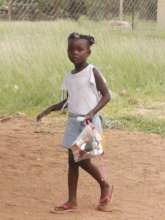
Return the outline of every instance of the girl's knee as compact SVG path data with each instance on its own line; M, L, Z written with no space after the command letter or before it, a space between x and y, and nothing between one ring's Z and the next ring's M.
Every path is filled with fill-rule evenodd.
M69 167L74 167L79 166L77 165L79 164L74 161L74 157L72 152L73 151L69 150L68 155L68 163Z
M75 166L75 162L73 158L71 157L69 157L68 160L68 165L71 166Z
M89 159L85 159L87 160L81 160L83 161L79 162L79 165L82 167L86 167L91 165L91 160Z

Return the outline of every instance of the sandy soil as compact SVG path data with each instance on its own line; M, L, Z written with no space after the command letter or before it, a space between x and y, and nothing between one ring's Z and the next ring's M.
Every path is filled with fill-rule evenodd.
M35 125L32 120L25 117L18 118L9 118L9 120L0 120L0 220L83 220L87 219L92 220L165 220L165 140L157 135L148 135L141 133L131 133L123 131L113 130L105 130L105 148L106 154L104 160L109 180L115 187L112 207L111 205L112 212L105 213L95 210L99 197L99 188L96 182L87 174L83 171L80 172L78 195L79 208L76 213L68 213L51 215L49 211L54 205L58 205L64 202L67 197L67 155L64 149L60 145L63 134L63 128L65 121L51 118L47 119L39 126ZM100 160L94 160L94 162L100 165Z

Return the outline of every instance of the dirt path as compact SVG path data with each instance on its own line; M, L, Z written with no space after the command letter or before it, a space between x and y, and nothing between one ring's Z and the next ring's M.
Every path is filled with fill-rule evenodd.
M55 215L49 214L49 210L54 204L58 205L65 201L67 194L67 155L60 145L63 133L64 120L47 120L40 126L35 126L30 119L24 118L14 118L4 122L0 122L0 220L86 220L84 219L94 220L165 220L165 139L155 135L146 135L142 133L130 133L122 131L112 130L106 130L105 139L106 156L105 160L107 168L107 172L111 181L115 185L115 189L112 209L112 213L104 213L96 211L95 207L99 198L99 189L94 180L83 171L80 172L79 189L78 193L79 203L79 210L75 213L61 214Z

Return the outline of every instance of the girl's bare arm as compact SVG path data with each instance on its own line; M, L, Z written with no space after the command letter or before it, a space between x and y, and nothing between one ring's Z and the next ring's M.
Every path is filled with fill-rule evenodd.
M39 114L37 115L36 120L39 121L44 117L49 114L53 111L58 111L62 109L67 100L67 97L66 99L56 104L50 106L43 111Z
M95 108L87 114L86 118L90 118L89 119L93 118L94 115L99 111L111 100L111 96L108 88L102 77L98 71L98 70L94 68L93 71L96 83L97 88L98 92L99 90L102 96L99 102Z

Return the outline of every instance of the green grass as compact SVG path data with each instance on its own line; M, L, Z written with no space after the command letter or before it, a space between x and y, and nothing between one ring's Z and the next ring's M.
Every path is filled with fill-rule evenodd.
M163 122L159 129L157 124L148 122L145 115L141 116L140 121L144 122L145 126L137 120L137 114L132 115L135 109L140 108L149 108L151 103L165 103L164 95L165 91L165 64L164 60L165 54L165 31L159 29L154 25L151 29L151 24L143 23L143 29L139 31L137 29L133 32L129 30L112 30L108 21L96 22L89 21L82 17L78 22L66 20L59 20L55 22L10 22L0 22L0 114L11 114L20 111L32 115L39 111L48 105L56 102L60 100L60 86L65 73L71 69L72 67L67 58L67 37L69 33L74 31L94 35L96 39L96 44L92 50L92 54L89 61L98 66L108 80L108 84L112 89L114 93L114 97L112 103L104 110L104 114L109 117L121 119L125 118L125 127L133 126L143 130L161 134L165 131ZM146 128L147 124L149 128L152 123L153 130ZM127 120L130 116L131 120ZM154 120L158 120L155 116Z
M107 118L105 121L107 127L114 129L127 129L130 131L143 131L147 133L153 133L158 134L164 137L165 137L165 119L163 120L151 119L147 119L143 117L139 116L122 116L124 117L111 118Z

